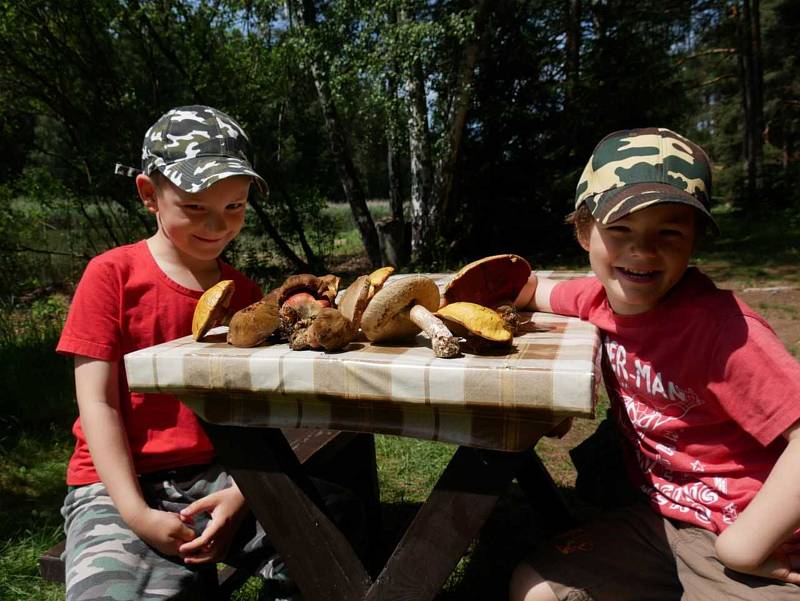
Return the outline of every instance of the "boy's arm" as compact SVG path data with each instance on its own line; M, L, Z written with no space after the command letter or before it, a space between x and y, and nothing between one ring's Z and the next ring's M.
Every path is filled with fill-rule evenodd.
M119 412L118 363L75 356L76 395L80 413L81 425L85 434L94 465L113 502L123 519L140 538L163 553L177 556L179 546L195 537L193 530L181 522L177 514L152 509L146 504L138 482L121 416Z
M514 306L523 311L531 311L552 312L550 301L551 294L558 281L545 278L538 278L535 274L531 273L528 281L521 291L514 302Z
M783 433L789 444L780 456L761 489L748 506L738 517L735 522L718 537L716 544L717 555L724 565L733 570L800 584L800 548L796 545L786 543L800 526L800 420Z

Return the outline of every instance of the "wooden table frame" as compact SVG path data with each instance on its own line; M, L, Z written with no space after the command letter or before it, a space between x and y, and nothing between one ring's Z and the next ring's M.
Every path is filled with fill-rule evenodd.
M381 570L374 579L342 533L326 514L321 500L280 430L275 428L227 426L204 423L221 461L233 476L252 509L285 561L289 571L307 601L425 601L434 599L473 539L478 533L515 476L536 510L545 512L551 525L568 525L571 519L552 480L534 451L508 452L460 446ZM542 434L552 426L544 424Z

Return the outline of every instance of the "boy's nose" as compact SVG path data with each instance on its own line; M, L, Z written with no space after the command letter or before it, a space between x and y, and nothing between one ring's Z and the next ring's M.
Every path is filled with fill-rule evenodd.
M207 213L205 221L205 226L207 230L212 231L223 231L226 227L226 222L223 216L212 211Z
M638 255L645 256L649 256L654 255L656 251L656 247L654 239L648 236L638 236L633 239L631 244L633 252Z

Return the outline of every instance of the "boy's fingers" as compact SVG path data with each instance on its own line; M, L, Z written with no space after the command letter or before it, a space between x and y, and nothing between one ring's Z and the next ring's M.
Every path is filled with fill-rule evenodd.
M209 509L213 508L214 504L209 502L209 498L208 496L195 501L180 511L180 517L189 517L208 510Z

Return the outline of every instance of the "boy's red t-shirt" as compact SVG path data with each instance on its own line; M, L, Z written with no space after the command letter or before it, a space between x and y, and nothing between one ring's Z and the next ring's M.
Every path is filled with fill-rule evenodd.
M781 434L800 419L800 365L787 351L765 320L729 292L719 289L704 275L692 267L656 308L639 315L617 315L611 310L601 281L593 277L557 283L550 300L554 312L578 317L594 324L603 332L603 374L615 418L625 438L629 471L634 482L649 496L652 505L660 514L719 533L732 523L758 492L787 443Z
M132 393L128 389L122 357L128 353L190 334L194 309L202 292L185 288L172 280L159 268L144 241L106 251L90 261L76 290L57 348L58 352L108 361L117 361L119 365L119 391L120 409L136 472L141 474L188 465L208 463L214 456L214 450L196 416L173 395ZM72 428L77 442L67 470L67 485L81 485L101 481L96 471L78 418ZM262 295L257 285L227 264L220 261L221 279L233 279L236 287L231 304L232 311L238 310L260 299Z

